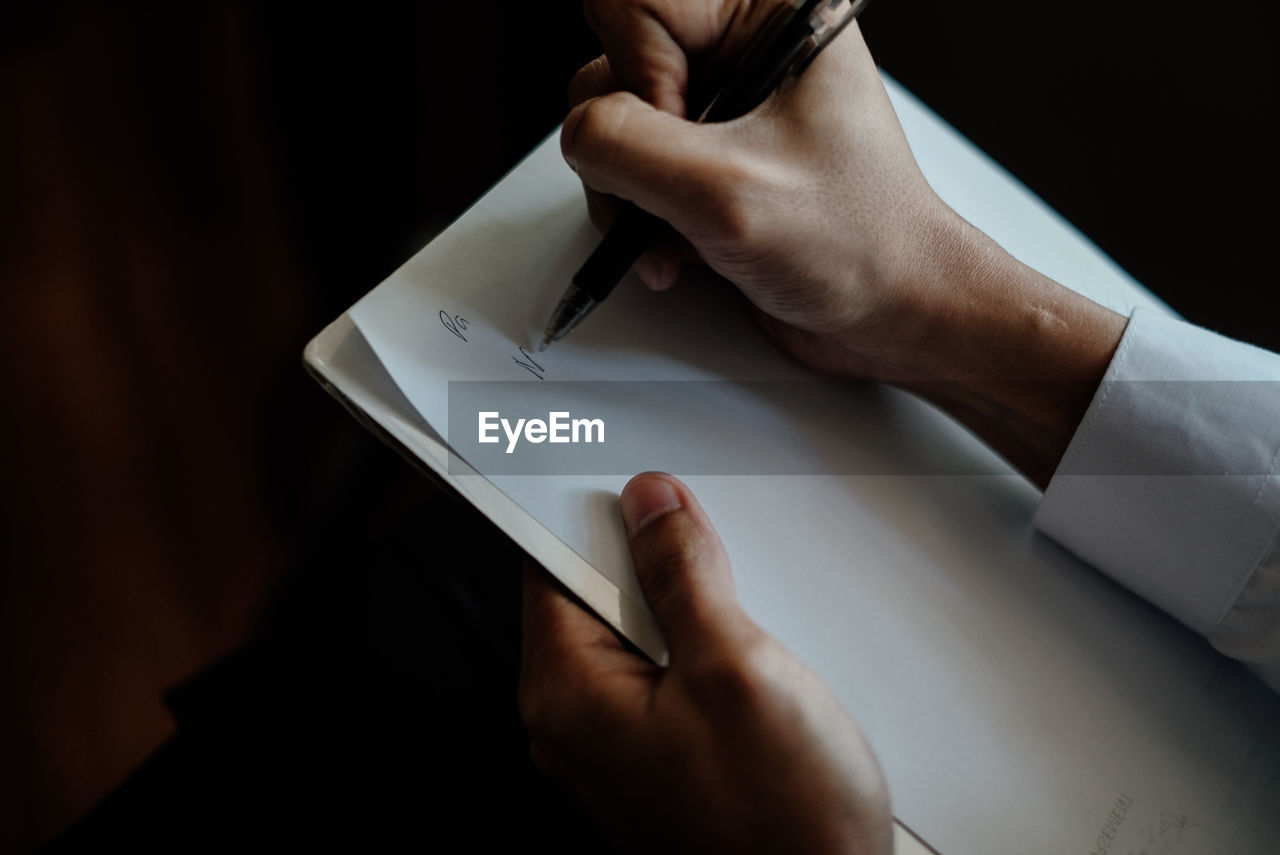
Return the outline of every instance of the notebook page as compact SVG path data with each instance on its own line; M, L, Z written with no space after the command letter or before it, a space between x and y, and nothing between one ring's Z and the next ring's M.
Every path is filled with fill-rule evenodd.
M1277 837L1280 704L1243 670L1215 655L1202 641L1032 532L1029 523L1039 494L967 433L921 402L895 391L852 388L826 413L804 412L810 445L788 449L787 466L822 465L829 444L878 448L879 468L844 459L838 475L766 473L748 457L738 473L681 474L702 501L729 548L742 601L752 616L822 674L867 733L885 766L899 818L945 852L1088 852L1104 838L1111 852L1176 851L1267 851ZM645 409L608 410L641 432L712 450L732 440L770 460L769 449L785 443L796 414L772 408L752 383L802 384L813 379L780 357L754 328L734 295L710 282L686 282L670 293L651 294L629 280L578 330L543 355L531 349L570 276L599 239L587 220L579 186L550 138L463 218L352 309L352 318L413 408L453 445L469 437L450 436L450 382L506 381L529 391L579 382L589 390L641 382L711 384L727 412L750 412L755 417L672 434L664 418L645 425ZM890 90L922 168L946 199L1026 262L1114 308L1158 303L1059 218L889 81ZM638 597L615 504L628 473L528 474L477 467L494 484L632 598Z

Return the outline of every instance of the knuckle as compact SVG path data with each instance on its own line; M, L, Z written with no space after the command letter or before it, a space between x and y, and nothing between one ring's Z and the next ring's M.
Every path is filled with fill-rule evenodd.
M521 680L517 692L517 708L526 731L532 740L542 743L545 747L571 743L580 735L607 717L607 704L585 685L559 683L552 687Z
M583 104L577 134L582 144L588 146L608 146L612 140L619 138L628 112L627 106L617 97L596 97Z
M718 246L732 247L742 245L760 234L761 221L760 202L760 176L743 157L724 146L706 145L704 153L686 163L678 176L670 176L673 191L685 198L689 210L696 211L696 222L690 224L690 236L695 242L706 241Z
M637 574L645 598L655 610L665 610L678 603L688 590L687 577L696 565L702 551L696 544L682 543L671 538L654 538L644 547L643 572Z
M706 201L708 220L714 224L720 237L728 241L739 243L750 241L758 231L758 209L752 202L753 195L752 188L757 176L750 169L731 158L727 158L714 169L703 170L704 186L701 191Z
M760 645L752 644L729 655L713 657L691 668L689 682L691 692L699 706L726 715L749 713L764 705L770 693L766 653L758 649Z

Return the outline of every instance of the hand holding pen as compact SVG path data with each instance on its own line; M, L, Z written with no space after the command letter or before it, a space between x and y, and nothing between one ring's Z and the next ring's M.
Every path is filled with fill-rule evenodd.
M770 4L683 0L589 0L586 8L608 56L585 67L571 89L577 102L563 123L562 149L584 183L596 223L619 198L665 221L694 257L737 287L770 337L791 357L824 374L897 383L953 414L1038 484L1047 483L1125 327L1125 319L1023 265L936 196L917 165L857 24L848 26L800 75L789 78L756 108L733 120L700 123L684 118L685 107L699 96L689 87L709 75L689 71L730 67L750 42L749 27L765 24ZM651 253L661 261L636 270L650 288L671 285L679 262L662 239Z
M612 24L626 36L641 34L640 50L652 49L648 62L666 62L668 75L653 75L627 51L622 54L622 68L648 84L652 103L697 122L722 122L746 114L789 78L799 75L828 43L855 18L866 0L795 0L791 2L748 6L742 18L765 17L761 20L750 20L736 29L737 39L720 37L716 46L718 54L735 49L740 53L727 73L716 74L714 56L704 64L703 89L691 92L688 88L688 72L683 53L659 32L648 34L653 43L645 43L645 19L634 14L647 4L609 6L600 14L618 19ZM563 337L602 302L642 254L671 230L658 216L626 202L603 241L581 267L549 321L541 348ZM609 81L613 71L607 59L602 58L579 73L578 90ZM714 30L700 33L696 25L682 34L694 47ZM722 85L715 89L706 82L723 77ZM566 157L571 145L566 121ZM642 15L656 14L658 10L645 7ZM750 36L739 48L742 33Z

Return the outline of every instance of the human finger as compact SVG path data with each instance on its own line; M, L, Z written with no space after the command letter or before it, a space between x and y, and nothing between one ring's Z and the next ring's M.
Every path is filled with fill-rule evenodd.
M636 476L625 487L620 498L620 509L625 522L638 581L647 602L665 636L672 663L692 651L709 652L719 643L732 643L750 623L738 604L727 553L707 516L687 486L668 474L652 472Z
M599 192L626 199L670 223L688 237L690 232L710 226L732 230L734 192L739 188L729 145L721 126L698 125L660 111L628 92L615 92L583 102L569 113L561 129L562 154L587 186Z
M580 69L571 80L568 89L568 101L571 109L585 101L622 88L612 70L608 57L602 54L589 62Z

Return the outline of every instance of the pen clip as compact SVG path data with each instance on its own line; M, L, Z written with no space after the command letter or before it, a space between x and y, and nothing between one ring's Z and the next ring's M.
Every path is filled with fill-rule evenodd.
M773 88L787 78L800 74L824 47L832 41L861 11L868 0L791 0L775 7L765 26L761 27L749 43L732 77L737 85L730 96L724 88L710 99L704 108L690 115L697 122L734 118L751 109Z
M796 76L803 72L819 53L824 48L861 13L868 0L827 0L819 5L809 18L809 25L812 32L802 49L787 72L788 76Z
M750 68L760 61L762 55L773 47L775 42L787 26L806 5L825 0L790 0L774 7L765 21L750 38L740 54L734 67L729 76L732 79L742 74L743 70ZM707 96L689 115L690 119L699 124L708 120L709 115L726 94L722 87L717 91L707 91Z

